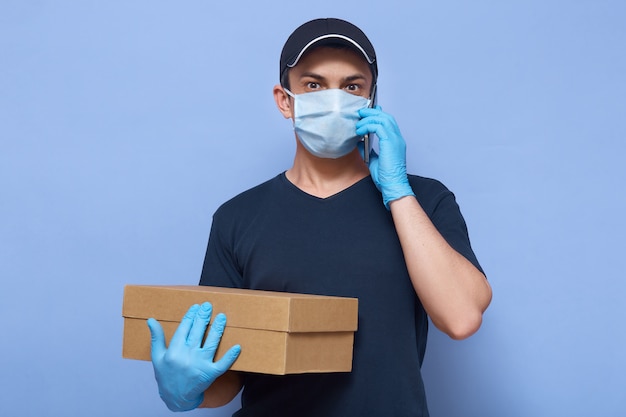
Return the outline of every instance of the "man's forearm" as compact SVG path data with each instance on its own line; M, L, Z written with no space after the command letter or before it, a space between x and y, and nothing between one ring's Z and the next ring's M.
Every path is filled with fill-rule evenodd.
M407 267L413 286L425 309L436 327L454 339L464 339L476 332L482 323L482 314L491 302L491 289L484 275L464 257L451 247L433 225L415 197L408 196L391 202L390 208L402 247Z
M211 385L204 393L204 398L199 407L202 408L214 408L224 406L234 399L241 389L242 387L242 379L239 373L234 371L228 371L214 381Z

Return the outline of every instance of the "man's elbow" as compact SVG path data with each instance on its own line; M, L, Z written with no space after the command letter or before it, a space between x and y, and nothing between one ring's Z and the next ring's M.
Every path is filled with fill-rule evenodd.
M440 326L435 323L436 326L454 340L460 340L467 339L479 330L482 324L483 314L491 303L492 297L492 293L490 285L485 280L485 286L479 297L476 297L475 301L471 305L467 305L464 310L457 310L452 316L448 316L446 321Z
M467 339L478 331L482 324L483 318L483 314L490 302L491 296L479 305L474 305L463 310L455 312L455 314L447 317L445 321L441 322L441 325L434 323L437 327L445 333L451 338L455 340L460 340Z
M477 332L481 326L482 322L482 312L477 312L470 315L466 315L463 319L449 325L447 327L444 331L451 339L456 340L463 340L468 338Z

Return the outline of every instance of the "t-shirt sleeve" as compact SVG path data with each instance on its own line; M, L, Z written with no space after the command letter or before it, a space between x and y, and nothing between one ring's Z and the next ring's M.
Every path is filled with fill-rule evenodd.
M242 274L237 265L236 259L232 249L232 233L227 233L224 223L216 213L213 218L211 229L199 284L207 286L229 287L236 288L241 287L242 281Z

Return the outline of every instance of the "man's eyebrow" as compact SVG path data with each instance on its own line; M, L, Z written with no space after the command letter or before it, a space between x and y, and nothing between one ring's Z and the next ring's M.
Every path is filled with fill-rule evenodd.
M345 77L343 79L344 82L348 82L358 80L366 80L366 79L365 75L358 73L360 74L356 74ZM325 80L325 77L319 74L310 72L305 72L301 74L300 78L310 77L311 78L318 80Z
M310 77L311 78L318 80L323 80L326 78L321 75L316 73L309 72L305 72L301 74L300 78Z
M362 74L356 74L344 78L344 82L348 82L358 80L366 80L366 77Z

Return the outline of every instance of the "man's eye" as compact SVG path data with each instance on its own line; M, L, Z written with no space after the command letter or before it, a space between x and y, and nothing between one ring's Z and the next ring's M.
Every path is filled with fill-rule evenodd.
M359 90L359 86L355 84L350 84L352 85L348 85L346 88L348 91L355 92Z
M315 89L319 88L319 84L315 82L310 82L306 84L309 89Z

